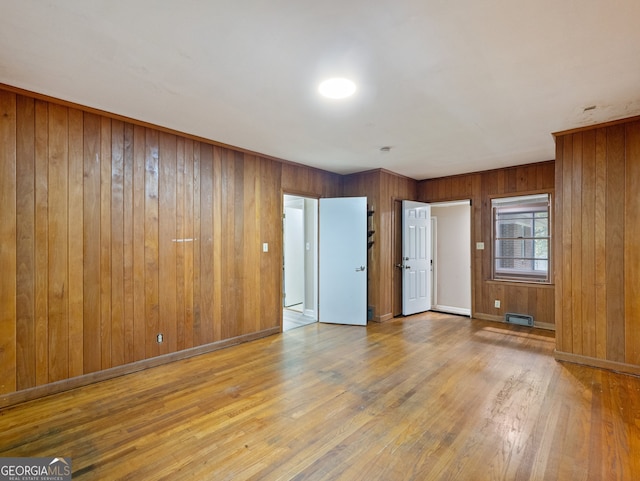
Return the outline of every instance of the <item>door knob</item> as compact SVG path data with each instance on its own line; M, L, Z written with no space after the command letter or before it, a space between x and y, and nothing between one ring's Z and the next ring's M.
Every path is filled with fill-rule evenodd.
M398 268L402 269L404 266L401 264L395 264L395 267Z
M365 270L365 266L360 266L360 267L355 269L356 272L364 271Z

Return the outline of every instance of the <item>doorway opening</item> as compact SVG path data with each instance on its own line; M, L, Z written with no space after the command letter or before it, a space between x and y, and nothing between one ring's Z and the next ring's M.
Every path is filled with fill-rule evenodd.
M431 238L431 256L432 264L429 283L432 310L467 316L471 316L471 204L469 200L451 202L431 203L431 220L430 224ZM403 245L403 200L394 198L392 245L394 264L392 280L392 310L394 318L403 314L403 273L405 268L402 251Z
M469 200L451 202L437 203L431 203L432 241L432 257L433 261L432 276L432 310L442 312L466 316L471 316L471 206Z
M286 194L283 197L283 284L283 332L299 327L313 323L318 321L318 199Z

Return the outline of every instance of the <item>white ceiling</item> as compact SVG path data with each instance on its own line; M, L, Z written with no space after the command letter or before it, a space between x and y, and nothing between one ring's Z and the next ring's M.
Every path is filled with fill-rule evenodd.
M0 0L0 82L269 155L343 174L380 167L418 179L554 159L552 132L640 114L640 0L325 0L321 2L298 0ZM330 76L348 76L359 85L355 97L341 101L321 99L317 94L317 83ZM380 153L382 146L391 146L390 153Z

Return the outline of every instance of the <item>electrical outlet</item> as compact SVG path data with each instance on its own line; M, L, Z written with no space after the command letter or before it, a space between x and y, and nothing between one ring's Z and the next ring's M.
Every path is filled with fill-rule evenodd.
M495 300L494 303L494 307L496 308L500 308L501 304L501 301L499 300Z
M163 335L162 333L158 333L157 336L157 343L162 343L163 341Z

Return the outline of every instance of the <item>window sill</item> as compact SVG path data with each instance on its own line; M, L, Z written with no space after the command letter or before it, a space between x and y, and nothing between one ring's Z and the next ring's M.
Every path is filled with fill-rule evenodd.
M506 280L499 280L489 279L484 282L489 284L500 285L506 285L520 287L533 287L551 289L555 289L555 283L532 282L528 281Z

